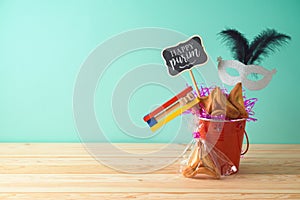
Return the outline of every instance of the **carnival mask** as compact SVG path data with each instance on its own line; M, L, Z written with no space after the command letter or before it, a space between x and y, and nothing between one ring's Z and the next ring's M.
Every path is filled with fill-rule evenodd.
M242 82L243 86L250 90L260 90L266 87L271 80L273 75L276 73L276 68L271 71L270 71L260 66L254 65L246 65L236 60L222 60L220 57L218 60L218 70L219 76L223 83L227 84L232 86L237 84L238 82ZM264 75L262 79L256 81L248 79L248 75L250 75L251 74L259 74ZM226 71L226 68L232 68L238 71L239 72L239 76L233 76L229 75Z

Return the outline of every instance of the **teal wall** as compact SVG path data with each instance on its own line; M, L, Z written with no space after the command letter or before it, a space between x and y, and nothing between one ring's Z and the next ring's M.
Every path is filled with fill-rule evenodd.
M265 27L274 28L281 32L291 35L292 39L290 44L265 60L262 65L269 69L277 68L278 72L273 78L270 84L264 90L247 93L249 97L258 97L259 101L255 107L257 122L248 124L247 129L252 143L300 143L300 134L297 126L300 110L298 102L300 98L298 80L300 69L299 65L300 31L299 21L300 17L300 0L260 0L242 1L238 0L176 1L150 1L132 0L124 1L118 0L96 1L86 0L64 1L54 0L50 1L30 0L0 0L0 90L1 94L0 103L0 142L80 142L73 117L72 104L72 98L75 81L81 65L91 52L98 45L112 36L124 31L144 27L159 27L171 29L181 32L187 35L200 34L210 56L214 61L220 54L223 58L231 59L230 53L226 47L220 44L216 34L226 27L234 27L245 33L247 37L252 38ZM132 141L125 135L118 134L116 127L106 127L111 131L110 136L113 141ZM155 140L163 142L168 141L168 135L161 134ZM169 98L171 94L160 92L162 96L161 102ZM145 112L139 103L132 110L136 109L140 113ZM141 53L147 59L147 51ZM157 59L155 52L152 58ZM130 56L126 59L136 59ZM147 62L151 61L150 57Z

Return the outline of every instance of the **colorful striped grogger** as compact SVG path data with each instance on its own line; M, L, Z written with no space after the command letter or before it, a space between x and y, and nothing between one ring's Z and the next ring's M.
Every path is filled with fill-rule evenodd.
M189 86L178 94L163 104L147 115L143 118L145 122L147 122L153 132L160 128L162 126L169 122L187 110L191 108L199 103L199 98L194 96L193 90L191 86Z

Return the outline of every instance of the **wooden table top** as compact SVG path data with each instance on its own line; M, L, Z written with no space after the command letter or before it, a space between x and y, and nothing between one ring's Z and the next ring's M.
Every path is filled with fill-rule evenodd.
M289 145L251 144L248 154L241 161L240 170L238 174L223 178L219 180L207 179L188 179L178 173L179 161L152 173L136 174L121 173L103 165L92 157L80 143L1 143L0 148L0 199L81 199L88 200L93 199L97 200L110 199L226 199L300 199L300 145ZM122 147L141 151L150 149L154 150L162 144L120 144Z

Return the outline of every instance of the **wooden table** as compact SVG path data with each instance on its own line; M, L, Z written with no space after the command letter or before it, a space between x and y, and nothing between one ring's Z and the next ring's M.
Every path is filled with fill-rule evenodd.
M142 174L132 174L120 173L102 165L89 154L80 143L32 143L28 144L18 143L1 143L0 148L0 199L82 199L86 200L93 199L97 200L110 199L248 199L278 199L282 198L293 199L300 199L300 145L251 145L248 154L242 159L239 173L219 180L203 179L190 179L182 177L178 172L179 163L176 162L167 167L152 173ZM144 149L155 149L158 145L146 144L120 144L127 148Z

